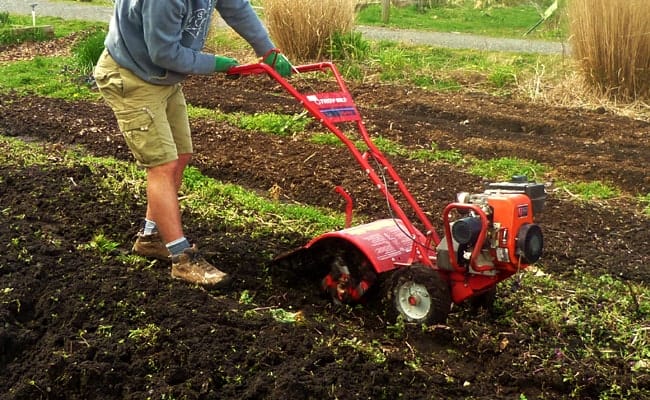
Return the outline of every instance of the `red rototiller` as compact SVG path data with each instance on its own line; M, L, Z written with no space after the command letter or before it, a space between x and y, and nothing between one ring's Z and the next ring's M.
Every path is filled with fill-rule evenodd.
M238 66L229 71L230 75L266 74L283 86L310 114L343 142L373 184L386 199L391 211L390 218L350 227L352 209L350 196L340 186L335 189L348 200L345 229L320 235L298 250L278 257L277 261L298 260L314 271L321 271L321 288L337 303L360 303L373 286L381 286L383 298L391 305L387 311L391 317L402 316L406 321L431 324L445 322L453 302L457 304L469 300L488 306L493 300L497 284L538 260L543 248L542 231L533 218L542 211L546 196L544 185L527 181L525 177L514 177L512 181L488 184L482 194L459 193L457 201L447 205L442 212L442 235L437 234L431 222L388 160L371 140L348 89L334 63L324 62L293 67L295 74L326 73L333 91L303 94L268 65L261 63ZM418 228L409 218L403 207L408 207L418 222ZM361 150L355 143L360 138L368 149Z

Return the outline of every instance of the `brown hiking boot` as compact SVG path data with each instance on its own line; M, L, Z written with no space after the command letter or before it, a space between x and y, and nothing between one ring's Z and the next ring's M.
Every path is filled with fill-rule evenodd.
M144 235L141 230L136 236L136 240L133 246L132 251L136 254L141 256L165 261L170 259L171 255L162 239L158 233L154 233L149 235Z
M172 256L172 264L171 277L206 287L213 288L220 288L229 285L231 280L229 275L219 270L206 261L198 251L195 244L191 247L186 249L179 255Z

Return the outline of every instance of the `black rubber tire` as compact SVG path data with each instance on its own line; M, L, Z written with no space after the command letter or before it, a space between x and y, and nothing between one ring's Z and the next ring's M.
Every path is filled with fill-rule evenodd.
M406 322L430 325L445 323L451 308L451 297L448 283L443 280L438 272L427 266L417 264L408 267L404 267L394 271L384 284L382 290L384 296L383 301L387 318L394 323L401 315ZM409 294L417 294L418 304L412 305L408 302Z

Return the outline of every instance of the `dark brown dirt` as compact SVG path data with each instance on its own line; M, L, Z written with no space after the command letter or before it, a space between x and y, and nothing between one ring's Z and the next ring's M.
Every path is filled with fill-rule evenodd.
M612 359L607 371L590 364L589 357L557 362L557 338L540 326L537 336L500 322L499 314L473 313L462 307L454 309L446 325L424 329L409 327L399 332L384 323L374 306L336 310L311 284L267 271L269 258L307 242L307 237L251 237L246 230L229 228L228 221L210 226L186 208L183 215L189 236L198 240L210 260L235 277L234 287L225 292L205 291L171 280L168 266L155 262L151 268L131 268L114 256L128 251L144 210L144 200L127 193L109 196L97 187L97 177L90 169L63 167L53 156L51 168L0 169L2 208L0 215L0 290L11 288L11 302L0 301L0 391L2 399L398 399L467 399L570 398L595 399L615 382L623 388L632 384L650 394L650 377L633 373L624 359ZM554 188L549 177L549 199L539 222L545 231L546 248L539 267L560 279L578 274L611 274L617 279L650 283L650 224L633 197L650 193L650 123L601 112L536 105L480 94L444 94L391 85L365 84L350 87L369 130L413 150L429 147L433 141L442 149L455 149L477 158L520 157L553 166L553 178L580 181L602 180L621 188L623 196L608 202L581 202ZM283 137L241 130L226 123L200 119L192 121L196 152L193 163L206 175L265 193L274 186L283 200L342 210L343 202L332 188L342 184L356 199L356 213L370 220L388 216L385 205L344 148L313 144L305 139L310 131L324 131L314 124L303 136ZM131 159L109 109L102 103L0 94L0 134L40 142L54 153L61 146L81 146L94 155ZM229 112L301 112L293 100L265 77L248 77L233 82L218 77L192 77L185 85L186 100L193 105ZM440 211L460 191L481 191L483 181L452 165L390 157L393 164L437 224ZM103 256L78 249L100 231L122 244L113 255ZM277 322L265 309L301 310L305 321L295 324ZM144 342L129 337L133 330L150 324L162 328L155 340ZM380 362L360 344L380 343L385 360ZM254 294L254 306L238 302L243 290ZM504 281L504 290L524 290L535 296L535 288L519 287ZM576 348L579 353L581 338L568 336Z

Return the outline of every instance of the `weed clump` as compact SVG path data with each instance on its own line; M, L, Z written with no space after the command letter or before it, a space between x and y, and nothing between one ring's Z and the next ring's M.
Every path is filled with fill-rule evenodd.
M87 33L85 37L73 46L72 51L77 67L81 72L83 74L87 75L91 73L93 68L96 64L104 49L104 40L107 32L103 30L97 30L92 32Z

